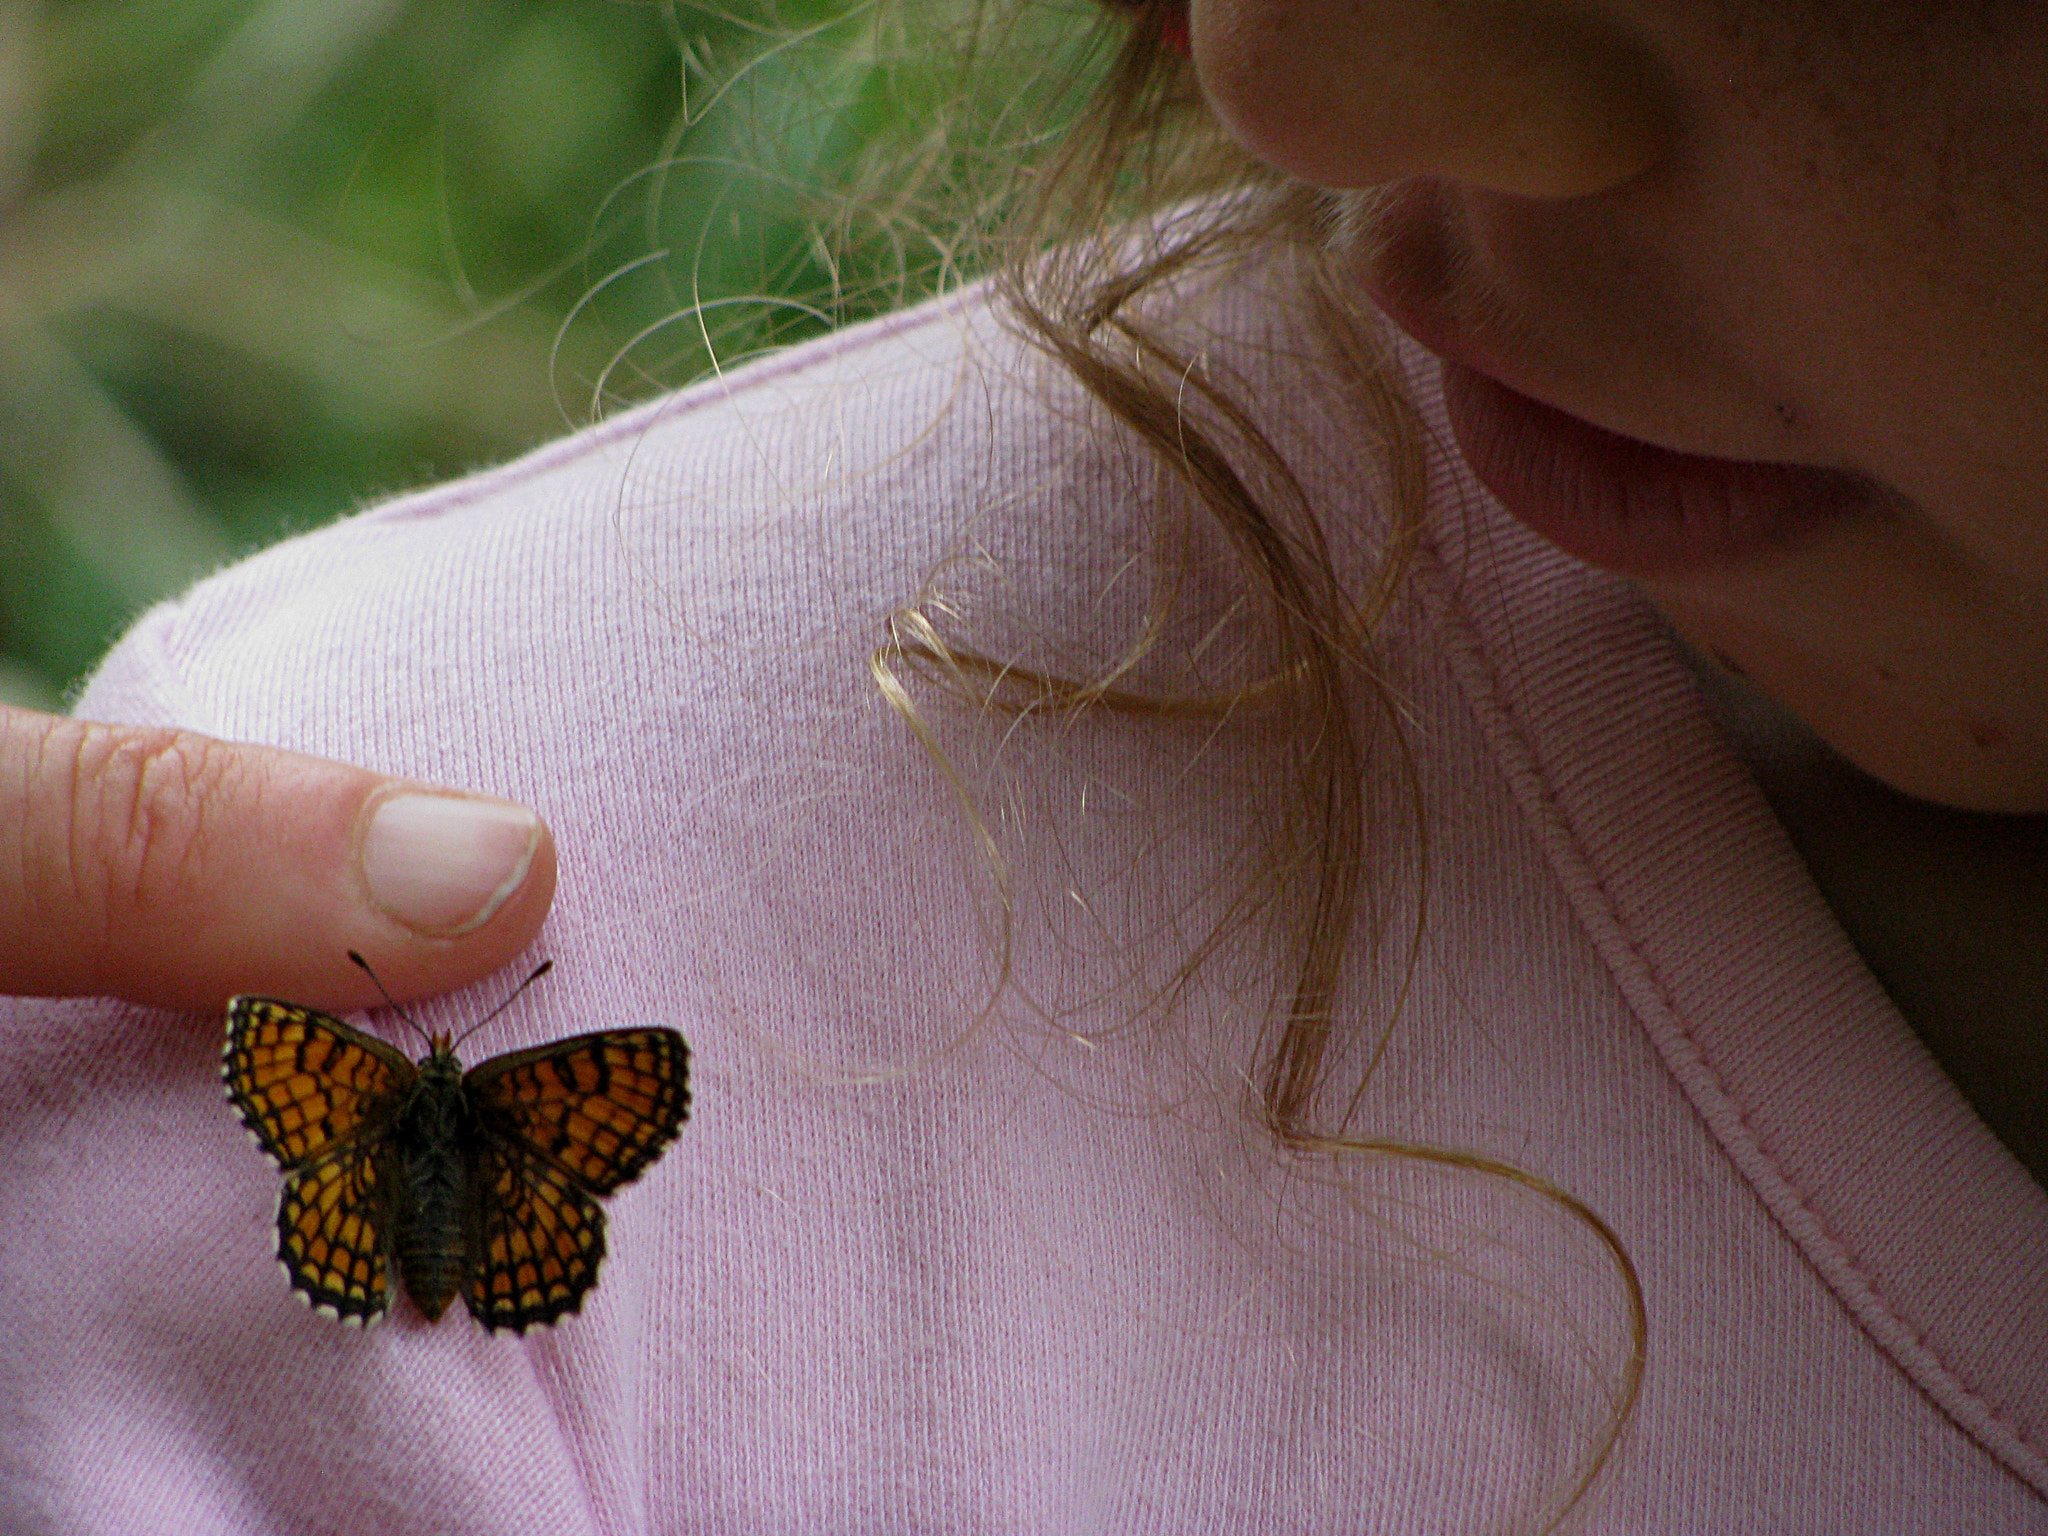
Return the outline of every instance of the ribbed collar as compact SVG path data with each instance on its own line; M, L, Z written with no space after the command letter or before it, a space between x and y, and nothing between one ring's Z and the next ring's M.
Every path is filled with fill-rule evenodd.
M1402 363L1439 445L1431 470L1432 555L1419 578L1458 637L1452 653L1462 686L1579 916L1645 1031L1724 1153L1868 1337L1939 1407L2013 1473L2048 1497L2048 1197L1960 1097L1851 946L1734 748L1715 724L1668 631L1629 585L1565 557L1507 515L1448 445L1436 363L1404 343Z

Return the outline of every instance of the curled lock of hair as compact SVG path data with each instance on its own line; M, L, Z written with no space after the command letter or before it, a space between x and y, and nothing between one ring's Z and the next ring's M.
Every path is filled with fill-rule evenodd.
M1102 51L1082 53L1100 81L1089 102L999 197L984 198L983 257L1013 325L1082 386L1110 425L1143 448L1226 540L1266 621L1277 662L1264 676L1212 697L1157 697L1129 683L1160 629L1157 614L1114 665L1093 677L1066 678L976 650L971 636L947 633L945 615L914 604L898 612L870 662L877 684L947 775L1008 906L1007 875L991 832L921 714L910 679L1002 716L1100 710L1139 719L1218 717L1252 708L1287 712L1287 781L1299 787L1273 831L1267 879L1288 914L1280 1002L1253 1072L1252 1112L1282 1145L1307 1160L1396 1160L1478 1179L1555 1211L1592 1238L1619 1282L1625 1342L1588 1447L1541 1512L1539 1529L1554 1529L1583 1501L1617 1446L1640 1394L1648 1329L1640 1276L1616 1232L1579 1198L1537 1173L1476 1152L1354 1133L1362 1101L1395 1023L1422 931L1361 946L1356 935L1384 927L1370 875L1394 827L1410 828L1417 891L1426 865L1427 833L1395 706L1373 668L1373 639L1420 547L1425 475L1420 424L1387 369L1379 332L1333 269L1327 233L1342 215L1329 197L1284 181L1233 148L1204 113L1187 58L1187 8L1178 0L1120 0L1105 9ZM1339 579L1308 493L1252 413L1147 315L1147 300L1191 278L1278 253L1315 318L1331 370L1351 389L1385 452L1390 529L1373 571L1362 584ZM1361 953L1390 954L1392 1007L1377 1023L1339 1017L1340 986ZM1322 1114L1336 1036L1359 1033L1368 1039L1334 1114ZM981 28L999 31L996 6L972 6ZM1182 967L1183 984L1215 942L1212 935ZM1384 804L1368 798L1391 782Z

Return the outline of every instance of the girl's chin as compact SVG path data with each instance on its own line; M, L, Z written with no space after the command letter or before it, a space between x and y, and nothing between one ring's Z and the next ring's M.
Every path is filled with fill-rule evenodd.
M1612 433L1529 398L1460 363L1443 364L1444 393L1452 432L1477 477L1517 519L1564 550L1592 564L1635 578L1671 577L1747 561L1800 541L1824 523L1875 504L1879 494L1868 483L1844 474L1807 467L1734 461L1675 452Z

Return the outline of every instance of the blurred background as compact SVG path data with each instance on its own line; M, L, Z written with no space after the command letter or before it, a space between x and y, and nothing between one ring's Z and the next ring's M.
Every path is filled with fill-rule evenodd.
M900 162L947 109L946 65L882 38L873 0L808 0L718 9L644 0L0 0L0 700L57 708L134 615L225 560L394 492L486 464L754 351L902 302L960 277L946 233L918 208L868 209L862 270L837 238L830 196L885 139Z

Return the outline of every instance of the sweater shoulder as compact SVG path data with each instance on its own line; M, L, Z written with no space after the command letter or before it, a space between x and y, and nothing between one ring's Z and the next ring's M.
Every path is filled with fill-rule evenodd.
M145 615L109 656L78 705L91 718L173 724L319 750L348 750L317 724L323 712L359 716L369 694L401 690L429 664L461 667L477 695L513 696L549 671L576 674L693 639L725 652L813 653L828 636L872 636L933 571L970 549L1052 582L1088 556L1053 541L1108 542L1100 507L1129 499L1110 483L1104 453L1074 396L998 318L985 289L974 289L752 362L465 478L397 497L241 560Z

